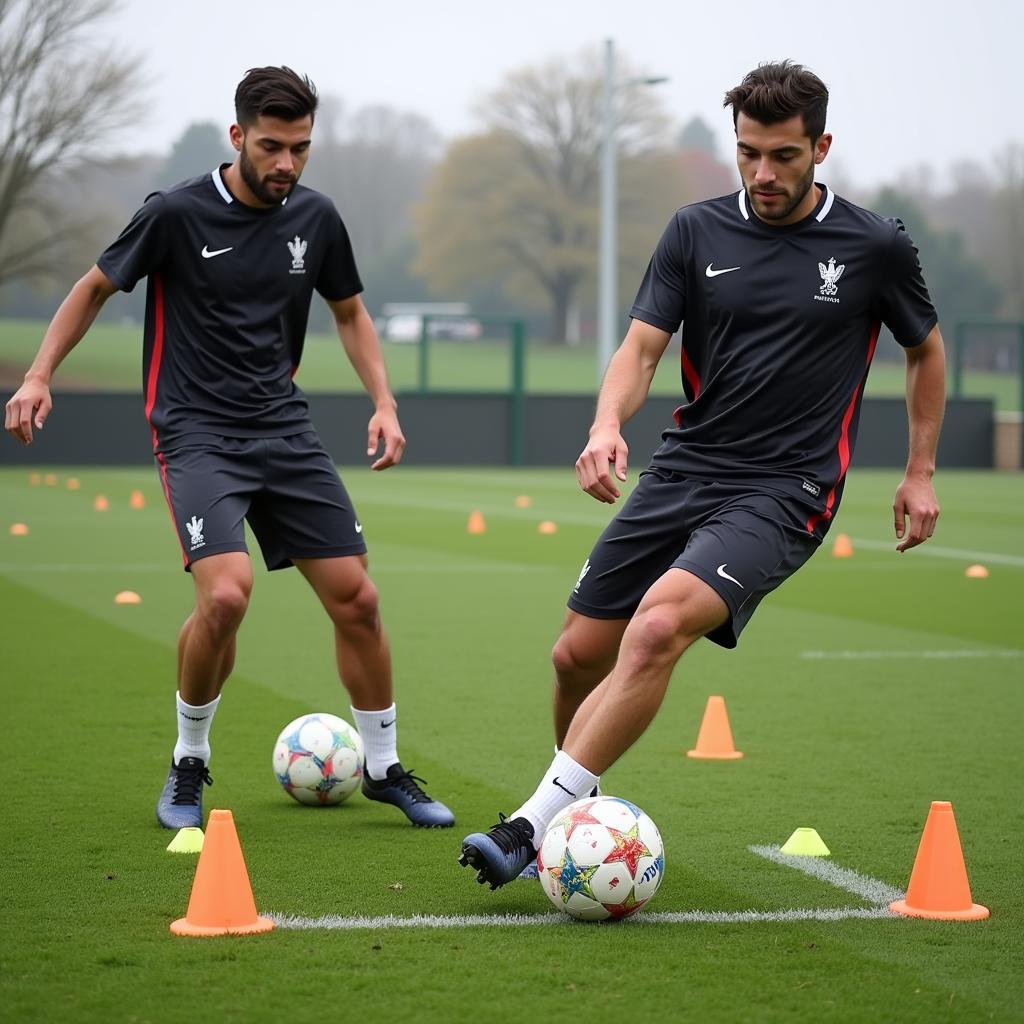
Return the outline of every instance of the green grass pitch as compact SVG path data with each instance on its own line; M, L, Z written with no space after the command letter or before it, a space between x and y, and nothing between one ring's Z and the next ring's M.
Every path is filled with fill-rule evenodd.
M751 844L781 844L798 825L817 828L837 865L905 889L930 801L953 801L975 901L991 908L990 920L969 924L888 918L821 921L472 927L296 931L203 940L171 936L167 926L186 909L196 858L170 854L152 813L173 740L173 649L192 599L154 471L57 468L57 485L31 484L25 470L0 470L0 625L4 715L0 1017L9 1021L555 1020L622 1021L1006 1021L1023 1019L1024 886L1022 880L1021 724L1024 719L1024 486L1021 475L939 473L943 516L932 544L899 557L892 549L890 510L895 472L853 472L836 527L854 538L854 558L835 560L827 546L759 610L735 653L700 643L683 658L656 723L603 781L651 813L667 844L666 878L646 913L864 907L856 896L750 853ZM258 573L252 604L240 636L237 668L218 713L206 806L233 810L260 912L314 917L544 914L552 909L535 881L489 893L455 863L461 837L511 810L532 788L551 756L548 653L580 566L610 511L579 492L571 471L394 470L378 475L359 467L342 471L364 522L394 653L402 756L458 814L454 831L415 831L394 811L354 796L341 808L302 808L282 794L269 767L274 739L283 725L304 711L327 710L351 717L335 675L327 622L297 573ZM742 761L709 764L688 759L708 694L724 694ZM464 531L471 510L482 510L489 529L478 537ZM138 607L112 603L124 588L143 596ZM974 561L988 565L989 579L964 578ZM127 504L135 487L147 496L143 511ZM542 518L559 523L556 535L537 533ZM106 513L92 509L99 492L111 501ZM8 535L14 521L29 525L28 536Z

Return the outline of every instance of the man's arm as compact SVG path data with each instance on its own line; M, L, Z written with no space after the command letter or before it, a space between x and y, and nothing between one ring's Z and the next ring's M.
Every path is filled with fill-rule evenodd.
M379 340L372 321L360 297L356 295L340 301L328 301L345 352L375 407L375 411L368 424L368 456L374 456L383 440L385 452L371 464L371 470L383 470L399 462L406 444L397 418L397 404L389 386Z
M6 405L5 428L15 439L26 445L33 441L33 426L41 430L53 405L49 388L54 371L85 334L108 298L119 290L95 264L72 288L52 319L35 358L25 376L24 383Z
M937 325L920 345L905 350L907 363L906 391L909 423L909 455L906 473L896 493L893 507L895 532L899 541L896 549L901 552L920 544L932 536L940 510L932 483L936 465L936 452L945 404L945 361L943 341Z
M634 318L623 342L610 361L600 390L594 422L590 430L588 443L576 463L577 476L582 488L597 500L612 504L621 495L613 480L610 466L614 466L614 474L621 482L626 479L628 448L620 433L622 427L638 410L646 399L657 365L671 338L670 333Z

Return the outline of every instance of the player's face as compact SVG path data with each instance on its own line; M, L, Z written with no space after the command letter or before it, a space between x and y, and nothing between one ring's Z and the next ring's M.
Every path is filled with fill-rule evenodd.
M736 124L737 146L737 163L750 205L760 219L778 224L793 223L808 215L817 203L817 193L813 189L815 167L826 157L831 142L831 135L826 133L814 142L806 135L802 116L798 115L786 121L766 126L740 112Z
M313 120L308 116L295 121L287 121L267 116L260 116L255 123L244 128L237 125L232 127L232 142L239 153L239 169L244 183L259 202L268 205L276 205L289 195L300 177L308 158Z

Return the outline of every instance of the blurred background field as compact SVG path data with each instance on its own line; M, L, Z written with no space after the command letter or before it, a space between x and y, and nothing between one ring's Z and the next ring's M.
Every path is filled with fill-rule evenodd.
M141 391L141 325L98 324L66 361L55 381L55 390ZM496 335L476 341L430 340L429 345L429 387L434 390L509 391L512 380L510 339ZM546 344L535 339L527 342L525 386L529 393L597 393L597 356L593 342L571 346ZM326 334L309 334L296 382L306 391L361 392L360 381L344 355L337 337ZM45 325L34 321L0 320L0 335L3 339L0 384L16 385L39 345ZM964 372L962 394L967 397L992 397L997 412L1020 410L1021 382L1016 371L996 372L967 367ZM418 390L420 378L419 343L383 343L390 381L396 391ZM905 388L904 369L897 348L890 338L890 353L880 353L871 371L866 394L876 396L902 395ZM658 367L651 391L653 395L681 395L677 338Z

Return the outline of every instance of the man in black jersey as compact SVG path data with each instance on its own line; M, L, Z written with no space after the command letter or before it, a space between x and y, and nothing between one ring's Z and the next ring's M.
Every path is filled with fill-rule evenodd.
M945 395L943 343L913 245L899 221L885 219L837 197L813 177L832 145L825 124L828 91L815 75L789 61L759 66L725 97L733 112L742 189L738 193L678 210L663 235L640 287L625 340L608 366L588 444L575 465L581 487L600 502L615 503L626 475L627 449L619 430L644 402L658 361L682 323L681 377L686 400L628 500L597 542L570 596L568 614L553 652L555 729L559 751L533 796L507 819L464 840L460 860L494 888L528 870L549 821L569 804L595 790L601 774L639 738L658 710L677 660L700 636L732 648L760 600L801 566L819 546L838 507L855 439L863 388L882 322L906 351L910 446L908 466L893 503L897 550L906 551L931 537L939 510L931 481Z
M455 819L446 805L430 798L398 760L389 646L378 615L377 591L368 576L362 525L309 417L307 399L291 380L300 361L312 291L320 292L332 312L342 344L376 408L368 424L368 452L377 471L398 463L405 445L376 333L359 295L362 287L345 227L331 200L297 183L309 154L317 97L312 83L285 66L249 70L236 90L236 118L229 135L238 155L235 162L153 195L60 305L22 386L6 406L6 429L26 445L51 410L50 379L110 296L148 278L144 350L145 409L163 487L195 590L197 604L178 635L178 738L156 814L163 827L202 826L202 786L211 783L209 731L220 693L234 663L236 635L249 601L254 576L243 533L248 520L270 570L297 565L333 622L338 666L366 752L363 792L368 798L397 805L417 827L451 826Z

